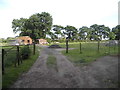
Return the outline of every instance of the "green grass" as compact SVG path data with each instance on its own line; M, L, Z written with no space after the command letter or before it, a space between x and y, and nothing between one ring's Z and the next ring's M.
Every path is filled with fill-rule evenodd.
M56 69L57 68L56 64L57 66L56 61L56 57L52 56L54 55L49 55L47 59L47 66L51 68L51 67Z
M82 43L81 52L83 53L80 53L80 43L78 42L72 42L74 43L70 42L69 44L69 48L76 48L72 50L69 50L69 51L67 54L65 50L61 52L64 54L64 55L68 57L68 59L77 65L79 65L79 66L88 64L94 61L98 58L103 56L110 55L118 54L118 46L113 46L111 47L105 46L101 44L100 43L100 48L98 53L98 43L96 42L82 42L81 45ZM65 46L66 48L65 43L61 43L59 44L60 46L65 48Z
M5 46L9 44L7 43L1 43L0 41L0 46Z
M4 49L6 54L4 55L4 61L5 67L8 67L13 65L13 62L14 64L17 57L16 56L17 50L17 46L5 46L1 48ZM33 54L33 45L30 45L29 47L31 51L31 54ZM24 46L19 46L19 49L21 53L22 48L27 47L27 46L22 45ZM7 52L8 53L6 53L6 52Z
M38 49L39 49L37 46L36 53L35 55L30 54L32 55L28 58L30 59L23 60L22 64L21 64L18 66L17 67L11 66L5 68L5 73L2 77L2 87L5 88L9 88L17 79L23 72L27 72L29 69L37 59L39 55Z
M15 62L17 49L16 48L15 46L5 46L1 48L4 49L5 52L4 57L4 63L5 67L9 67L10 66Z

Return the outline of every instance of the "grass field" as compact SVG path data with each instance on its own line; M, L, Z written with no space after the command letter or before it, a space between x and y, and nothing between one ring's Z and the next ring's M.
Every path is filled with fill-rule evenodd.
M37 51L41 48L37 47L36 48L36 53L34 56L32 52L29 58L29 59L24 60L23 63L16 67L14 67L14 63L12 63L6 66L5 69L5 73L2 77L2 86L3 88L7 88L11 86L9 85L12 85L20 75L24 72L28 71L29 69L32 65L37 59L39 55L39 51ZM10 57L11 56L7 57L10 59L8 61L8 58L6 62L9 62L13 60L14 62L14 58L13 58L15 54L15 52L11 52L13 53L10 55L14 55ZM4 47L6 49L10 49L8 47ZM31 49L33 48L31 47L30 47Z
M10 46L8 47L2 47L5 51L4 59L4 63L5 67L8 67L14 64L16 57L16 47Z
M63 54L67 56L69 60L73 62L77 65L82 66L80 65L85 65L91 63L91 62L96 60L98 58L103 56L110 55L118 54L118 46L106 46L101 43L100 42L99 51L98 53L98 43L96 42L82 42L81 45L81 54L80 51L80 43L78 42L71 42L73 43L69 43L69 48L74 48L73 50L69 50L69 51L67 54L65 50L61 52L63 53ZM65 46L66 48L65 43L59 43L60 46L65 48Z

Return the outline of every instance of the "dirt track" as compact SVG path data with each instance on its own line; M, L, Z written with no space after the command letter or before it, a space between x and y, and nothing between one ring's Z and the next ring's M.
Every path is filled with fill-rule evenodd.
M57 50L53 49L50 49L46 47L44 47L41 52L41 54L37 60L33 65L29 71L21 76L19 78L12 86L12 88L101 88L118 87L115 85L117 85L116 83L118 79L118 57L110 56L106 56L98 59L94 62L87 66L81 67L77 67L72 64L68 59ZM56 57L57 61L57 70L53 68L48 68L46 64L47 58L49 55L53 55Z

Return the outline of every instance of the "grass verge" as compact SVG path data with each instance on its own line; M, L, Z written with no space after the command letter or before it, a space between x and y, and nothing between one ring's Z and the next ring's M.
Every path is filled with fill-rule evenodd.
M33 64L37 59L39 55L39 51L37 50L40 48L36 47L36 54L34 55L32 55L28 58L30 59L23 60L23 63L16 67L12 66L10 67L6 67L5 69L5 73L2 77L2 88L9 88L17 79L23 72L27 72Z

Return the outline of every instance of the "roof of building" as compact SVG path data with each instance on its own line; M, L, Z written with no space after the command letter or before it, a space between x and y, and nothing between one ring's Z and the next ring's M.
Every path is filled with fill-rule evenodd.
M32 39L28 36L19 36L21 37L17 37L17 39Z
M45 39L38 39L36 40L43 41L48 41Z

